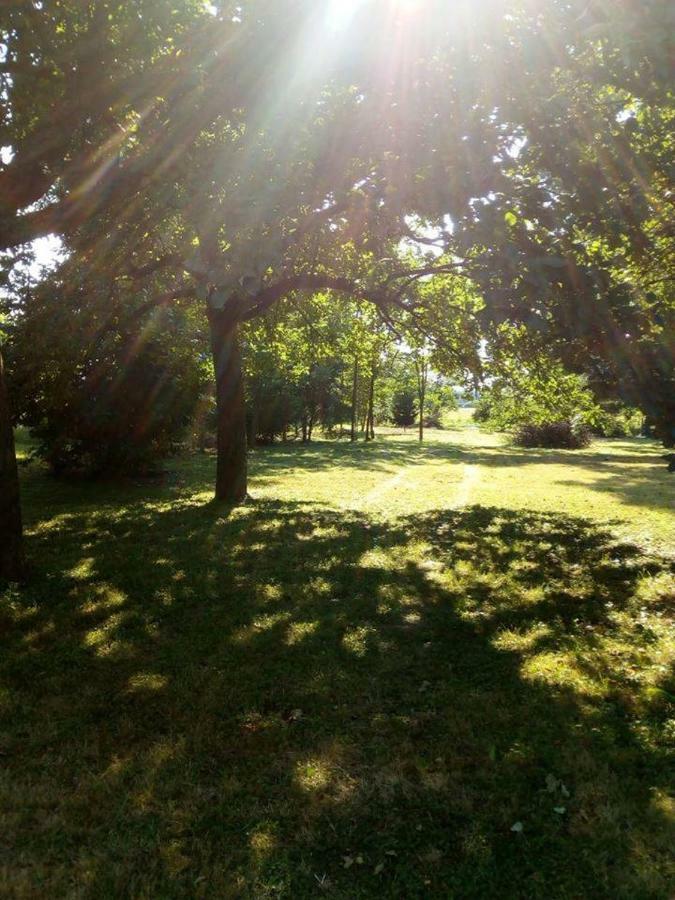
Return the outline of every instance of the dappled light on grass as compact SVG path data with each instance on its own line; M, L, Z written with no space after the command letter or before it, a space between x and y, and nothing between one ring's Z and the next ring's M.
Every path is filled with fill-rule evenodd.
M30 588L8 588L0 603L3 652L0 662L0 823L9 851L24 862L9 895L47 884L52 895L115 896L316 896L320 879L334 896L551 896L551 884L561 896L659 897L668 895L669 742L672 738L674 567L664 557L618 538L587 518L523 506L543 502L544 486L528 481L533 470L553 484L564 469L559 456L502 449L467 431L455 445L440 435L422 449L398 437L392 446L273 448L254 454L253 501L235 510L204 500L213 462L209 455L179 462L171 484L139 488L52 484L50 503L34 503L30 474L27 491L31 557L37 561ZM370 466L384 484L403 474L372 508L340 505L359 493L362 471ZM466 466L480 468L463 509L452 508ZM595 494L567 486L562 496L571 509ZM563 465L592 478L592 455ZM289 465L277 497L272 482L277 464ZM438 490L426 476L426 463L442 480ZM650 523L651 506L632 507Z
M133 879L146 893L173 896L192 892L196 883L236 892L255 882L258 895L315 896L315 874L326 876L338 896L381 896L383 883L394 896L453 890L465 896L486 896L503 879L528 896L544 896L552 878L570 894L590 895L601 882L609 895L625 898L664 892L667 879L663 851L651 834L666 827L667 806L653 801L668 789L666 742L673 650L669 602L673 576L668 565L576 518L484 507L403 517L388 523L356 514L278 502L254 502L230 515L207 505L146 503L138 510L75 514L57 531L34 532L36 556L46 561L28 592L8 592L2 609L7 649L2 661L6 723L0 739L10 781L0 781L4 833L21 846L32 879L49 878L54 893L65 891L71 877L89 894L124 894ZM53 827L42 833L44 803L51 806ZM542 886L530 880L530 858L536 858ZM91 544L82 570L81 531ZM68 865L74 840L79 846L76 870ZM548 790L548 775L566 787Z

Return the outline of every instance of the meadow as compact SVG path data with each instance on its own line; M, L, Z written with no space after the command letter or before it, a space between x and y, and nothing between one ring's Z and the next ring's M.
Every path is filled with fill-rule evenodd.
M668 473L655 443L642 439L600 440L584 451L522 450L458 417L448 430L429 432L422 447L413 432L382 432L372 444L331 441L270 446L251 453L251 501L235 510L211 502L214 458L205 453L172 460L158 481L93 484L54 481L34 462L21 470L31 580L0 592L0 895L10 897L245 897L668 898L672 892L675 804L672 793L675 525L675 476Z

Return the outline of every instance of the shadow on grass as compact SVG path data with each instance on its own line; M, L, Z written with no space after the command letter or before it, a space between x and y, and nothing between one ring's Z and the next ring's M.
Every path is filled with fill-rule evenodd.
M31 588L5 592L1 610L3 707L0 866L6 895L146 896L365 897L667 897L667 768L663 732L670 690L658 651L665 632L665 566L577 519L482 508L412 517L393 526L293 504L261 503L233 511L187 503L75 512L32 537L30 552L41 563Z

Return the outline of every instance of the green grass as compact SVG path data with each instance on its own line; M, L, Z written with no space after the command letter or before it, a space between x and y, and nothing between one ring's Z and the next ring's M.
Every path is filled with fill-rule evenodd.
M389 434L371 446L336 443L268 448L252 454L251 503L233 512L208 501L214 459L200 455L173 463L164 484L76 485L51 481L34 465L23 471L25 516L33 574L29 587L5 589L0 602L0 895L10 897L247 897L666 898L671 895L673 830L673 592L673 478L655 458L659 448L642 441L602 442L581 453L516 450L468 426L430 435L421 449L411 434Z

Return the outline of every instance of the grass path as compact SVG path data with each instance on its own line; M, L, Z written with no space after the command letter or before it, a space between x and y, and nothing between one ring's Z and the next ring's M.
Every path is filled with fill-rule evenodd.
M463 469L463 477L458 489L456 498L451 508L462 508L468 506L480 478L480 471L478 467L470 464L464 464Z
M307 447L274 447L257 450L252 459L251 493L256 497L314 503L329 508L359 511L389 520L411 513L463 507L470 504L545 512L558 512L584 517L613 529L619 535L660 553L675 553L675 476L666 470L658 443L642 439L598 440L585 451L522 450L508 445L503 438L466 423L459 430L429 431L424 445L420 447L414 434L385 432L371 445L321 441Z

